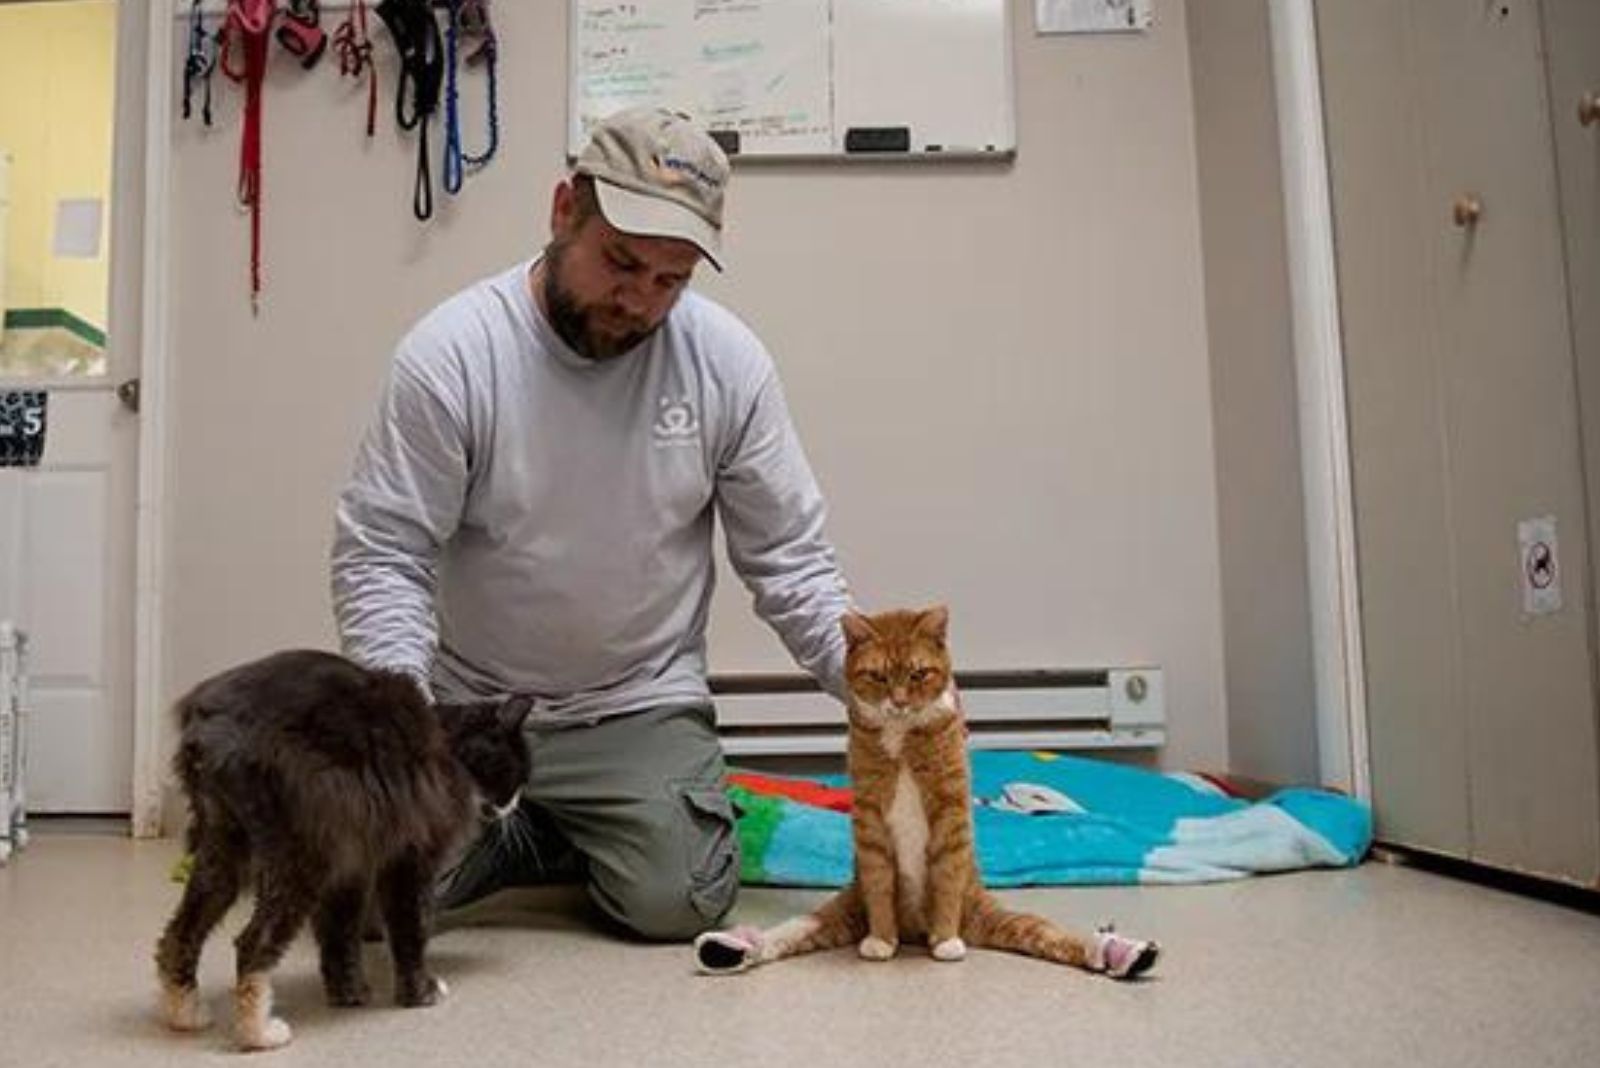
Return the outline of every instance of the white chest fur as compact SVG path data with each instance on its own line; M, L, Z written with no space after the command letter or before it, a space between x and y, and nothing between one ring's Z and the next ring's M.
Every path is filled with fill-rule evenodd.
M898 872L913 901L921 905L926 874L929 827L919 788L908 769L902 769L897 782L894 797L887 814L887 823L894 843Z

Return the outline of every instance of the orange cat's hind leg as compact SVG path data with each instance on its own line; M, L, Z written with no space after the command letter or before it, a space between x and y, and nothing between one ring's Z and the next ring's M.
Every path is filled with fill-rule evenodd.
M1147 971L1155 964L1160 952L1157 943L1123 937L1108 929L1082 934L1064 929L1044 917L1008 910L986 894L969 913L964 933L968 943L1008 951L1065 964L1118 979L1132 979Z

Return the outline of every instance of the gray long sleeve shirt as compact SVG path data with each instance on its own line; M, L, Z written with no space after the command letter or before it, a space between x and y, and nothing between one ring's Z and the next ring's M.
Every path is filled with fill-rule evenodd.
M335 614L346 653L358 662L410 672L446 701L522 692L540 698L535 715L549 722L585 722L647 707L707 699L705 628L713 586L713 511L722 518L730 561L753 594L756 612L774 628L796 661L836 695L842 691L843 644L838 625L848 593L823 530L824 503L792 427L771 358L751 331L718 304L686 290L660 329L633 351L601 363L579 357L554 332L531 297L526 263L453 296L421 321L398 347L389 383L338 504L331 571Z

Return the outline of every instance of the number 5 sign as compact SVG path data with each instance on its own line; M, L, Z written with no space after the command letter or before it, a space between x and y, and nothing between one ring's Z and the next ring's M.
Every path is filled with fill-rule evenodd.
M47 394L43 391L0 391L0 467L37 466L43 454L47 419Z

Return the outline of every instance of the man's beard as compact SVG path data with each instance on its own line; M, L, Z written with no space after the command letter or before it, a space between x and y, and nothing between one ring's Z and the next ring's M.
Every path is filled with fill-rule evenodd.
M642 342L659 328L659 323L644 329L619 334L598 332L592 321L593 308L581 306L561 282L561 272L566 246L560 241L550 243L545 252L544 294L547 313L552 327L565 343L581 357L596 362L611 359L630 350Z

